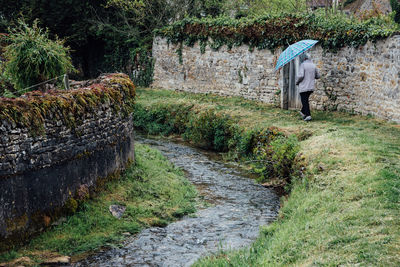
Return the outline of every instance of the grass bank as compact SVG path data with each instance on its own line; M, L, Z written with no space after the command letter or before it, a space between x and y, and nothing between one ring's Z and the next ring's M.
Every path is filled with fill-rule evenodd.
M195 204L196 190L184 176L183 172L175 167L157 151L144 145L137 144L135 150L137 162L124 173L120 179L112 181L106 185L105 190L93 199L84 203L78 212L60 224L45 232L33 240L25 247L0 255L0 263L24 256L31 258L34 263L39 263L49 257L60 255L68 255L77 258L83 253L95 250L101 247L117 245L126 235L138 233L143 227L156 226L163 226L178 218L195 211ZM108 209L113 204L126 206L126 211L121 219L117 219L111 215Z
M240 251L226 252L199 261L196 266L373 266L400 266L400 258L400 128L396 125L372 118L337 112L313 112L313 121L308 124L299 119L297 112L283 110L264 104L233 97L222 97L211 95L197 95L160 90L140 89L137 104L149 114L159 114L159 122L149 125L148 132L169 134L173 132L187 134L185 129L174 128L182 124L179 120L187 110L200 114L202 110L212 110L219 116L233 121L228 125L241 127L245 133L258 129L269 129L275 127L286 135L295 134L299 142L300 152L297 156L307 168L302 178L292 179L290 196L284 200L279 219L274 223L264 228L259 238L252 247ZM169 130L163 127L158 129L163 123L177 130ZM177 107L169 108L166 116L163 107ZM165 120L172 114L175 119ZM204 120L203 127L208 127Z

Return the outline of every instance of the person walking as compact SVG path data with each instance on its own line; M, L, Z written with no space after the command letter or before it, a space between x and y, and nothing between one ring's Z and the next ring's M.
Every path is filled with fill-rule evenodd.
M314 63L311 61L311 57L308 53L304 53L300 56L300 60L302 59L304 60L300 65L298 73L296 79L296 85L298 85L302 104L302 108L300 114L304 121L311 121L312 119L309 104L309 96L313 93L315 86L315 79L319 79L320 75L318 70Z

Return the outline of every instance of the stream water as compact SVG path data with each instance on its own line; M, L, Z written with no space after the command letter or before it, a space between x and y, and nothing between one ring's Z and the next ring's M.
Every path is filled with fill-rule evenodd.
M277 217L279 206L279 197L271 190L263 187L247 177L243 176L238 170L228 167L204 152L184 145L162 140L153 140L141 138L137 142L147 144L161 151L171 162L185 171L189 180L196 186L200 194L210 205L197 211L194 216L188 216L163 228L155 227L144 230L136 236L126 241L123 248L117 248L99 253L75 264L76 267L84 266L190 266L202 256L214 254L221 250L236 249L249 245L258 237L260 226L268 224Z

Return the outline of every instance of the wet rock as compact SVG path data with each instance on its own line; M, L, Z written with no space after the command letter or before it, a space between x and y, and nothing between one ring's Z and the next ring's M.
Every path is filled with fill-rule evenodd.
M109 210L113 216L119 219L122 217L126 210L126 207L125 206L115 205L110 205Z

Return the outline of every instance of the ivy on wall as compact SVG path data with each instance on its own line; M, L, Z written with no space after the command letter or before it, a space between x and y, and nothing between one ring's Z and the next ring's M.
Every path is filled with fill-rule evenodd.
M175 44L183 44L188 46L192 46L198 41L200 45L201 51L204 52L207 45L213 49L218 50L221 46L226 45L230 48L244 44L249 46L251 51L253 48L274 50L279 47L285 47L297 41L305 39L310 39L319 40L323 48L327 50L334 51L346 46L356 47L364 44L368 41L376 41L390 36L399 32L399 26L389 17L376 17L365 20L360 20L356 18L350 18L340 14L326 16L325 14L316 12L308 14L294 14L266 15L250 18L233 19L228 17L210 18L186 18L160 29L155 30L155 35L167 38L168 42Z

